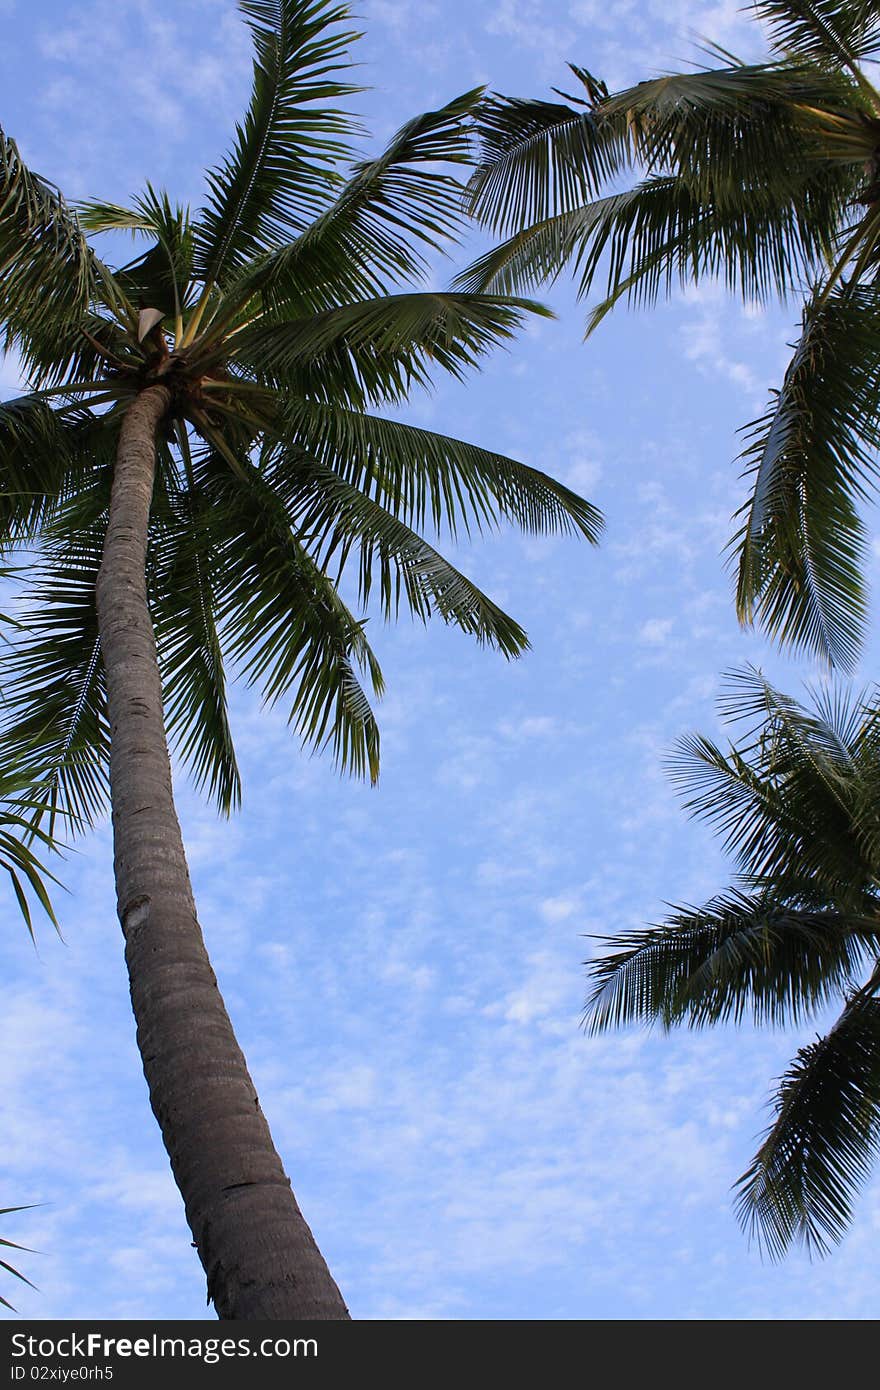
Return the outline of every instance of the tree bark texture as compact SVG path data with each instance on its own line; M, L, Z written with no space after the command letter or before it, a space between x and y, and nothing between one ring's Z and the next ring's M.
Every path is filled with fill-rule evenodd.
M145 571L148 524L155 470L156 431L171 402L167 388L158 384L144 390L125 414L119 439L108 526L97 586L98 620L107 687L111 745L110 773L118 911L123 933L139 1045L151 1100L207 1279L208 1295L221 1319L347 1319L348 1311L299 1209L273 1142L216 982L199 927L173 794L154 632L147 602Z

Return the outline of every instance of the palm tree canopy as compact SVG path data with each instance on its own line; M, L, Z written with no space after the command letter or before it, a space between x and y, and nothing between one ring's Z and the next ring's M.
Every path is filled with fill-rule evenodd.
M30 393L0 405L0 524L8 544L38 549L35 580L22 619L24 634L5 659L7 718L3 744L10 757L40 746L57 807L88 823L106 804L108 731L94 601L119 422L140 391L160 382L172 403L159 446L147 572L170 735L197 780L226 811L239 800L239 777L227 714L226 663L272 700L287 699L291 722L307 743L332 746L341 766L376 777L380 742L369 695L382 693L382 676L363 626L339 595L338 578L351 568L362 603L376 590L387 618L403 605L423 621L434 613L512 658L528 645L524 631L419 533L425 524L465 534L507 520L534 532L574 532L596 541L601 522L595 508L550 476L494 452L394 421L379 413L442 371L461 378L539 306L504 294L419 289L432 256L455 239L463 217L460 171L471 160L467 120L482 92L473 90L405 125L376 159L355 158L356 126L341 104L350 95L348 7L329 0L241 0L255 48L252 101L225 160L208 174L207 202L195 214L150 186L127 207L91 202L72 210L57 190L25 166L13 141L0 132L0 325L29 377ZM96 253L95 238L122 231L146 242L136 259L112 269Z
M849 1222L854 1192L868 1175L880 1144L880 736L880 699L876 692L848 697L840 690L815 694L807 707L776 691L754 668L731 674L721 713L745 727L742 738L725 750L700 735L682 740L670 766L690 811L713 824L739 869L735 886L702 906L678 906L660 926L602 939L606 951L588 964L593 988L586 1010L593 1032L630 1023L701 1026L730 1020L793 1026L843 997L842 1014L828 1035L799 1050L775 1097L775 1118L754 1160L738 1184L737 1208L743 1222L775 1257L797 1239L817 1253L842 1236Z
M475 292L517 293L553 280L571 266L581 297L593 291L604 267L606 281L587 325L590 333L618 301L647 305L681 285L715 278L750 301L797 298L803 305L801 333L781 389L773 392L766 413L751 425L744 458L753 488L730 546L738 566L737 605L741 621L760 621L783 642L813 650L843 669L853 664L864 631L866 608L863 574L865 536L857 505L875 485L880 425L880 319L876 300L880 262L880 96L862 67L880 56L880 19L868 0L756 0L751 9L766 26L772 54L765 64L747 64L718 49L718 67L656 78L615 94L584 68L571 68L584 93L563 103L492 96L480 104L481 162L470 183L470 206L483 223L506 238L458 277L458 287Z

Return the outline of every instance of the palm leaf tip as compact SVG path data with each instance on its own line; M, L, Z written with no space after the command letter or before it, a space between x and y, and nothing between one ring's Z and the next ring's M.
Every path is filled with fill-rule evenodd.
M774 393L765 415L748 427L748 443L742 457L753 480L751 497L738 514L743 522L729 549L737 562L737 609L743 622L759 618L782 643L811 650L845 671L854 665L866 626L867 613L863 572L867 540L856 506L877 486L876 454L880 443L880 406L876 386L880 355L875 326L879 300L875 286L848 286L828 294L817 291L805 312L802 333L780 391Z
M276 250L327 208L341 181L334 165L348 154L355 123L335 103L358 88L342 78L350 66L346 50L360 35L338 27L350 17L349 6L325 0L240 0L240 7L252 31L255 49L253 90L250 104L227 159L208 174L208 201L193 224L194 268L207 284L230 282L253 257Z
M738 1216L744 1227L773 1260L780 1258L794 1242L801 1242L811 1255L822 1255L841 1240L850 1222L854 1195L867 1178L880 1147L880 1000L861 994L848 1005L832 1032L799 1051L775 1097L776 1118L752 1164L736 1185Z

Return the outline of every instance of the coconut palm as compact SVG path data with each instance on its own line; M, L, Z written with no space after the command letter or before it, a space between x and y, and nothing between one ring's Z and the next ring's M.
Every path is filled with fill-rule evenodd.
M329 0L241 0L255 46L253 97L227 157L208 174L207 202L194 214L150 186L127 207L92 202L73 213L57 190L26 168L12 140L0 139L0 302L9 345L18 351L32 390L0 408L0 447L5 535L39 554L22 637L5 661L8 718L0 756L36 746L48 769L45 790L58 810L88 824L112 804L118 901L140 1048L151 1096L217 1313L222 1318L344 1318L346 1307L292 1195L205 954L173 800L166 733L195 780L226 811L239 799L239 776L227 712L225 665L286 709L306 744L331 747L341 767L377 777L380 739L369 695L381 693L382 675L359 619L342 600L337 580L350 571L364 603L375 588L386 618L403 606L422 621L434 613L512 658L526 647L525 632L419 533L426 524L458 533L509 520L531 531L577 532L594 541L600 518L590 505L545 475L500 455L377 415L441 371L460 378L492 346L510 337L530 304L503 296L426 292L413 288L458 223L472 92L406 124L377 159L353 160L353 123L339 105L349 93L347 7ZM146 237L146 250L116 270L95 250L120 232Z
M737 607L742 622L759 621L782 642L810 649L845 669L854 660L865 624L864 529L858 506L875 482L880 420L880 95L864 66L880 58L880 12L872 0L755 0L753 14L766 24L771 53L766 62L749 65L716 48L711 69L666 75L614 93L584 68L572 68L580 93L562 102L492 96L481 107L482 157L469 192L472 209L503 240L458 279L459 286L477 292L515 292L553 280L570 267L583 297L606 277L587 324L590 333L619 300L646 305L684 285L716 279L748 301L795 300L802 305L801 331L780 390L773 392L766 412L749 426L744 458L752 492L738 516L731 550L738 566Z
M671 769L691 812L715 826L739 869L735 886L701 906L678 906L661 925L602 939L606 951L588 964L594 988L586 1009L593 1032L632 1023L701 1027L726 1022L797 1026L842 999L842 1011L827 1034L799 1049L775 1096L775 1117L753 1161L737 1185L737 1213L773 1257L798 1240L817 1253L841 1237L850 1220L853 1194L868 1175L880 1144L880 783L880 703L876 694L853 696L836 689L815 693L807 706L775 691L756 669L733 672L720 705L724 718L744 724L743 736L725 750L701 735L680 741Z

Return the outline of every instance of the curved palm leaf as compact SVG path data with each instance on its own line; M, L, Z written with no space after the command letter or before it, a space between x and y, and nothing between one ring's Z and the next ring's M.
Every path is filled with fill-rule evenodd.
M402 595L414 616L426 621L434 610L448 623L514 658L529 646L524 630L410 527L328 467L297 452L282 450L262 468L265 480L283 500L295 532L307 546L322 571L328 570L332 561L340 577L353 548L357 547L360 599L365 606L372 590L374 566L378 568L382 608L387 619L397 615Z
M242 459L239 474L231 472L223 459L208 451L199 460L197 477L205 502L205 514L214 530L217 561L216 617L231 656L251 683L261 684L265 698L273 703L285 695L292 697L290 721L306 743L319 748L329 741L340 769L378 778L379 734L375 718L356 671L367 673L375 695L381 695L384 684L381 671L364 635L363 625L351 615L333 586L294 535L284 502L251 464Z
M739 557L737 608L744 623L759 618L785 642L823 652L832 663L847 668L854 663L866 625L866 602L862 578L866 539L856 505L875 483L880 435L880 338L876 329L880 300L878 286L847 286L829 294L817 292L805 310L803 331L781 387L766 414L750 427L750 441L743 456L755 478L742 529L731 543Z
M776 1118L755 1158L737 1184L737 1211L744 1226L776 1259L795 1241L801 1241L811 1253L822 1254L843 1236L850 1222L853 1195L868 1177L880 1143L880 999L859 996L849 1004L828 1036L799 1050L775 1097Z
M350 16L348 6L329 0L241 0L240 6L250 25L255 44L254 83L250 105L230 156L208 175L209 201L194 222L195 269L206 283L229 281L254 256L274 248L305 227L325 207L340 180L335 165L346 153L353 128L350 118L331 104L358 89L337 79L349 66L344 55L355 34L335 27Z
M105 419L78 403L51 406L48 397L32 394L0 403L0 533L8 543L24 544L52 520L77 487L82 487L98 469L111 463L115 442Z
M358 163L330 207L316 219L293 242L256 260L227 290L226 300L237 307L259 293L269 309L294 315L328 309L350 301L387 293L397 283L417 280L427 268L426 253L454 237L462 217L460 183L441 166L461 164L469 157L470 139L465 122L483 91L477 88L405 124L378 158Z
M80 320L96 296L99 278L95 259L73 213L58 190L26 167L14 142L0 128L0 326L5 332L4 350L17 343L26 362L39 355L44 344L59 325Z
M171 515L158 532L151 547L148 588L157 639L167 729L180 758L191 770L196 786L205 790L225 814L229 814L241 801L241 783L228 716L223 652L216 619L218 581L217 556L212 552L204 502L198 491L187 491L170 502Z
M34 941L35 935L30 897L34 898L57 930L58 926L47 885L60 883L57 877L50 872L34 848L34 840L45 850L58 851L58 845L51 833L42 830L37 821L47 810L46 801L32 790L40 775L40 770L23 763L12 770L8 767L0 776L0 869L8 875L13 893L29 935Z
M410 293L357 302L294 321L276 321L273 316L239 332L234 341L234 359L265 384L283 388L307 399L333 399L361 405L403 400L414 386L429 386L432 368L439 367L459 380L492 346L511 338L527 309L545 313L527 301L445 293Z
M880 16L872 0L754 0L754 8L758 16L767 24L774 43L781 49L795 53L801 58L835 68L851 67L880 51Z
M38 766L38 796L48 809L51 834L55 816L62 813L73 832L93 824L107 809L107 761L109 745L103 670L101 666L94 592L101 553L102 531L97 529L66 542L59 541L46 549L21 615L21 630L0 655L4 693L3 759Z
M470 212L496 232L528 225L575 208L600 191L611 180L631 165L631 143L625 120L600 119L593 110L542 101L532 101L492 95L482 103L479 112L480 158L468 188Z
M183 309L188 303L193 273L194 245L189 210L179 205L173 206L166 192L158 192L149 184L130 210L116 205L93 202L80 204L79 211L81 224L88 232L127 231L135 236L148 235L153 243L142 255L118 271L115 278L131 304L139 308L154 307L161 310L165 317L180 324Z
M285 415L285 435L368 495L372 494L387 510L410 525L423 526L429 519L437 529L445 525L452 534L493 526L499 516L532 533L580 534L596 544L603 524L601 515L592 505L549 475L483 448L404 423L321 403L303 402L290 407Z
M709 740L695 734L682 738L668 762L673 781L684 795L684 809L715 826L742 873L750 880L763 879L808 882L820 873L823 890L837 894L860 893L872 880L874 843L855 831L862 801L865 757L860 731L842 758L835 732L818 712L809 712L774 690L756 670L729 673L730 692L719 704L726 717L753 718L760 709L760 728L748 734L745 742L724 752Z
M829 1002L850 985L859 969L880 951L880 922L873 916L860 917L779 905L773 890L749 894L735 891L714 898L702 907L676 907L664 924L601 940L609 950L591 968L595 988L586 1007L592 1033L627 1024L660 1022L665 1029L684 1022L693 1028L750 1017L755 1024L793 1025Z

